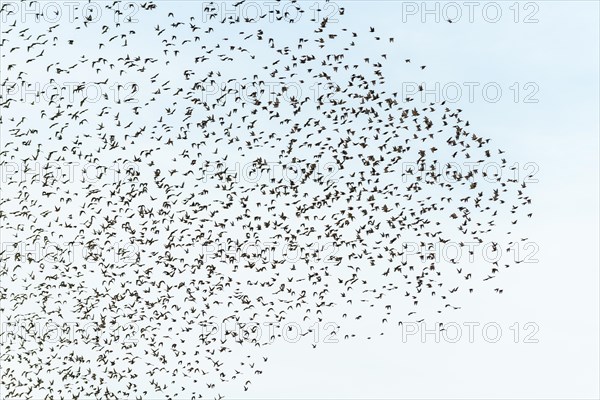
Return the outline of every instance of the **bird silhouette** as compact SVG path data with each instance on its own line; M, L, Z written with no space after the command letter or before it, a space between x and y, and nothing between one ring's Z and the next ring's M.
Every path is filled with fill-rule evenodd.
M2 246L0 250L1 312L9 326L2 334L3 395L7 398L221 398L233 385L251 393L253 381L268 375L269 346L276 341L309 341L312 349L329 340L358 339L360 326L369 326L369 341L393 327L437 313L458 313L479 290L502 294L500 272L523 261L525 252L516 250L529 239L514 239L514 225L533 216L527 186L533 175L523 176L488 139L473 131L461 109L451 109L443 101L416 106L413 98L404 98L386 78L400 66L404 72L420 77L425 65L414 67L408 54L392 65L393 56L402 52L400 40L380 40L375 28L348 30L343 23L346 10L340 8L336 24L296 1L252 14L243 12L246 1L235 2L226 13L218 1L186 7L186 13L166 2L125 2L79 3L73 21L57 23L52 10L29 0L41 23L25 24L14 5L2 4L1 76L2 140L0 145ZM490 254L515 257L502 268L498 258L468 262L486 243ZM280 34L302 23L301 33ZM460 254L443 256L451 243Z

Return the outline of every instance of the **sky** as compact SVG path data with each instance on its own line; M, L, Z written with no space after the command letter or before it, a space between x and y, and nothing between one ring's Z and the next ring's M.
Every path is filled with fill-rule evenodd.
M319 326L319 346L314 350L309 342L276 342L264 350L270 361L263 374L254 378L251 393L236 387L226 394L228 398L251 399L539 398L599 398L599 282L598 235L599 173L599 3L595 1L475 2L354 1L315 3L332 21L353 31L366 31L373 26L382 38L395 37L393 51L384 42L364 43L370 54L387 53L386 72L388 90L415 96L415 106L442 99L463 110L463 117L469 120L471 129L504 149L521 174L535 173L529 187L534 217L526 221L518 232L532 244L534 262L521 264L503 279L504 294L480 293L476 301L464 302L460 311L439 321L457 325L461 335L455 340L424 333L424 328L432 329L438 321L429 318L425 324L389 329L385 336L378 336L378 328L358 324L357 329L375 337L327 343L328 326ZM182 1L158 2L161 16L171 9L178 16L197 12L200 2ZM277 31L278 40L296 43L298 35L314 26L304 20L288 29ZM256 65L234 66L222 72L224 76L247 75ZM415 64L428 66L422 72L407 68L408 57ZM424 98L415 92L415 84L426 87ZM363 57L358 37L355 58ZM161 24L161 20L142 21L138 24ZM70 56L69 50L56 50L58 55ZM345 14L333 21L342 6Z

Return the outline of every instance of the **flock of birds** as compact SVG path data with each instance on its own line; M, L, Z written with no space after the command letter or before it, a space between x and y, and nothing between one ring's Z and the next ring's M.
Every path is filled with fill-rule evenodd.
M82 1L74 19L52 23L44 9L24 22L20 11L37 3L2 4L0 125L1 207L0 287L2 396L6 398L219 398L234 384L250 391L252 381L266 369L265 347L286 334L280 328L256 335L257 323L281 327L292 321L302 326L302 336L310 338L314 323L336 321L335 336L341 341L358 337L351 323L395 326L459 309L468 297L484 290L502 293L498 275L513 263L465 263L431 257L430 249L450 241L492 243L496 252L513 245L513 224L531 215L525 181L484 136L472 133L462 111L443 103L420 104L400 96L386 80L386 62L402 53L402 40L380 36L376 28L345 29L343 7L334 22L297 2L265 11L255 18L221 11L220 3L164 2L101 2L103 15L92 18ZM421 74L426 67L403 56L394 73ZM422 252L409 252L409 243L417 243ZM229 7L244 7L244 0ZM496 169L479 168L487 163Z

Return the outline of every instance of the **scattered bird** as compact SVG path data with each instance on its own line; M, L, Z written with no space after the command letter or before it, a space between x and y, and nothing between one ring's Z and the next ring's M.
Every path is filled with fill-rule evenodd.
M3 395L7 398L220 398L230 384L251 392L251 384L264 373L270 343L294 334L289 322L301 324L301 338L313 339L316 325L336 321L327 337L356 338L351 325L370 322L382 331L410 320L421 321L428 310L457 313L466 295L482 287L501 295L499 262L464 265L457 258L432 258L435 247L456 240L474 256L469 243L494 242L493 253L501 252L500 235L511 237L521 214L532 216L526 182L485 138L471 131L461 109L451 109L442 102L415 106L386 83L388 55L369 52L375 27L357 33L315 16L309 30L291 40L278 34L299 14L314 15L292 0L292 9L276 7L251 16L233 12L222 13L219 3L202 3L202 9L182 16L165 2L142 2L137 9L126 1L103 2L99 19L94 8L75 13L73 24L24 24L12 6L2 5L2 74L0 166L5 170L1 197L2 243L0 265L2 284L0 311L7 322L21 328L2 332ZM406 57L403 67L412 74L411 59ZM40 21L54 20L52 15L37 14ZM393 37L385 43L398 53ZM495 170L479 168L493 162ZM416 253L409 244L419 243Z

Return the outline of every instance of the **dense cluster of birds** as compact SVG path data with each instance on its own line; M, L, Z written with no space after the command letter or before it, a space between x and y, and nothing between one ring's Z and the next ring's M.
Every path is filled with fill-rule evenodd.
M426 67L402 55L402 40L380 36L375 26L353 30L344 26L345 9L339 8L335 24L321 12L294 1L250 16L223 10L220 2L100 2L101 12L84 2L56 23L54 9L30 1L1 5L1 213L0 286L2 395L7 398L220 398L233 383L249 390L268 360L260 350L286 333L273 328L256 335L257 323L281 327L293 320L308 338L315 323L335 321L338 340L356 338L349 322L370 321L370 331L456 310L480 290L503 292L497 277L512 262L470 263L433 257L432 248L445 243L493 243L493 252L513 245L513 225L530 214L525 180L484 137L471 132L462 111L442 102L421 104L390 89L386 73L421 74ZM386 70L387 59L402 57L392 70ZM23 23L23 8L38 12ZM244 0L227 7L241 10ZM409 243L417 243L420 251L412 252Z

